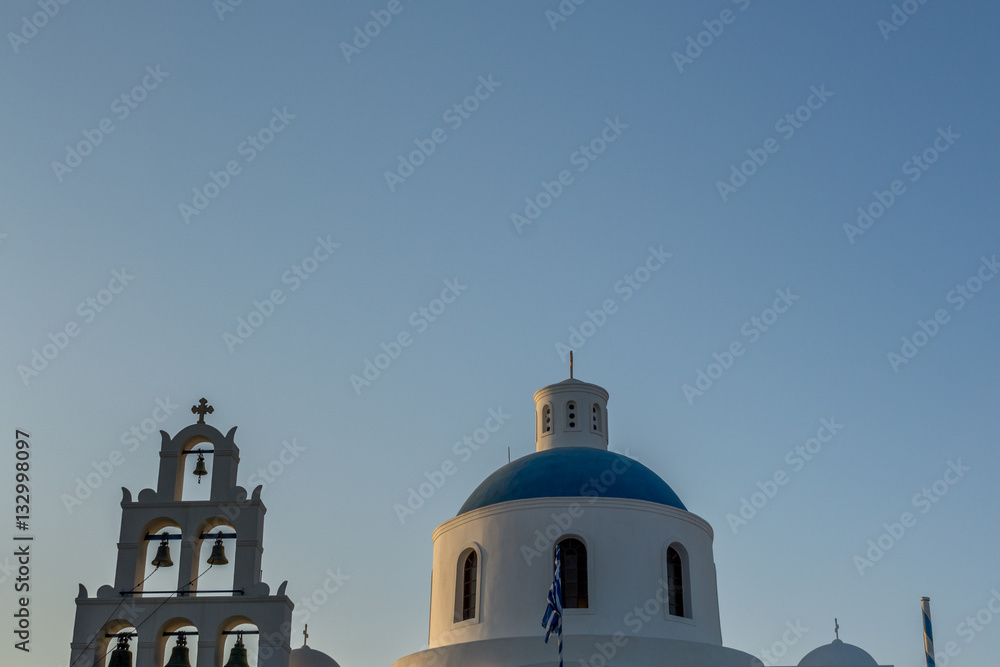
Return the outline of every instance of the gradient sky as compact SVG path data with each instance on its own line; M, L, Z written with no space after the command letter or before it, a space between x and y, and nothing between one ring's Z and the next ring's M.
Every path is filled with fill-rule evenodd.
M69 2L35 32L23 26L40 9L37 1L11 0L0 7L0 272L2 299L3 542L13 545L14 429L32 433L33 652L11 647L12 579L3 574L0 663L37 667L67 664L78 582L94 590L113 581L122 485L136 493L156 484L158 437L127 448L121 434L151 418L160 399L181 406L157 427L173 434L194 420L188 408L204 395L216 408L209 422L224 432L237 425L243 486L293 441L305 449L262 491L267 513L263 575L274 590L285 579L297 609L334 571L350 577L309 617L310 643L348 667L383 665L426 646L432 529L454 515L478 483L508 460L533 452L533 391L569 375L558 347L610 298L613 312L576 347L576 377L609 389L611 446L659 472L692 511L712 523L725 645L758 654L780 639L789 621L810 629L779 663L794 664L810 649L832 641L835 616L844 640L866 648L882 664L923 665L919 597L931 596L937 647L957 642L952 665L987 665L1000 651L1000 619L969 632L967 624L1000 589L997 480L999 280L982 280L999 254L996 3L903 2L893 31L891 2L587 2L557 23L558 2L401 2L402 10L363 48L346 56L344 47L388 2L267 2L248 0L222 13L210 3ZM402 523L393 508L449 459L458 471ZM860 572L855 559L906 511L916 519L882 559ZM452 447L501 407L511 419L466 461ZM351 379L403 332L412 341L371 384L356 389ZM118 450L124 461L81 504L66 508L65 495ZM781 470L788 480L744 526L729 527L745 499ZM239 345L225 340L276 289L284 301ZM567 184L529 226L512 221L564 171ZM808 462L787 455L815 436L823 418L844 425ZM384 175L434 136L443 140L401 183ZM34 376L23 369L67 325L77 334ZM228 183L195 215L181 211L232 161ZM933 504L913 498L942 478L952 462L968 468ZM304 280L294 275L320 239L340 246ZM88 310L117 271L133 278L100 312ZM465 286L440 315L421 323L448 280ZM641 278L651 247L672 256L634 291L624 277ZM78 161L67 153L103 125L100 142ZM577 152L617 124L601 155ZM448 111L474 93L488 80L465 118ZM272 142L247 148L278 113ZM857 232L858 207L882 214ZM691 393L701 371L717 378L699 395ZM793 303L773 320L777 289ZM922 345L901 364L905 338Z

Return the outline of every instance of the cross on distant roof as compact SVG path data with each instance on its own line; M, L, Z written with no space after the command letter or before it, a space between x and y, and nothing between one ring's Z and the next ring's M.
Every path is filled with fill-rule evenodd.
M207 404L207 400L205 398L201 398L198 405L192 406L191 410L193 414L199 415L199 419L197 423L201 424L205 424L205 414L210 414L214 413L214 407Z
M839 624L836 618L835 619L835 635L838 640L839 638Z
M304 631L304 644L306 644L308 639L308 624L305 624Z

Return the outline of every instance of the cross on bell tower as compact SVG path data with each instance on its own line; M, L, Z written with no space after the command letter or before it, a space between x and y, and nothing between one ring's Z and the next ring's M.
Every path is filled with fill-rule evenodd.
M192 406L191 410L193 414L199 415L199 419L197 423L201 424L205 424L205 415L214 413L214 406L208 405L207 399L201 398L198 405Z

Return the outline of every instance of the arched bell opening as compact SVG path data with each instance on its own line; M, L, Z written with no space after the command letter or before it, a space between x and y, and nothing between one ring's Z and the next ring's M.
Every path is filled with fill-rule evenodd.
M152 667L198 667L198 645L199 629L187 618L175 618L164 623L156 637L157 644L155 654L158 662Z
M212 476L214 460L214 447L211 442L203 438L192 438L181 447L179 454L178 469L180 485L180 501L202 501L211 500Z
M123 619L116 619L108 622L95 638L93 646L94 654L94 660L86 664L102 665L106 667L138 667L136 661L137 643L136 636L137 632L131 621Z
M231 595L234 588L237 533L230 521L222 517L213 517L200 524L193 547L193 557L198 565L197 570L200 575L195 583L191 585L190 590L198 591L197 596Z
M139 546L137 553L136 579L133 594L138 597L163 597L172 593L178 589L180 576L179 567L181 548L181 529L173 519L159 518L147 523L139 536Z
M216 664L226 667L255 667L258 661L259 649L259 637L257 625L245 616L233 616L226 620L220 625L218 637L216 641Z

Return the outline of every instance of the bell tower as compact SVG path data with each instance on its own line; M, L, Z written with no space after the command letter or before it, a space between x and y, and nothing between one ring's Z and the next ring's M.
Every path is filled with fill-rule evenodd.
M166 647L176 647L169 664L183 663L187 654L186 635L197 634L196 667L221 667L227 660L223 654L227 635L253 633L233 630L239 626L255 625L258 636L257 667L288 667L293 603L285 594L286 580L273 596L268 585L261 580L263 522L266 509L260 497L262 484L249 493L236 484L239 459L234 426L226 435L205 422L205 415L215 412L205 399L191 409L200 419L171 437L161 430L160 463L156 489L142 489L134 501L129 489L122 487L122 515L114 586L101 586L92 598L80 583L69 667L104 667L107 655L117 643L112 660L121 667L163 667ZM182 501L186 456L199 456L195 475L210 477L210 499ZM199 590L199 579L207 567L231 567L233 578L232 590ZM167 590L144 590L144 582L159 569L174 575L174 585ZM246 665L246 651L241 640L229 658L231 664ZM129 666L127 649L136 657L133 665ZM196 630L178 631L193 626Z

